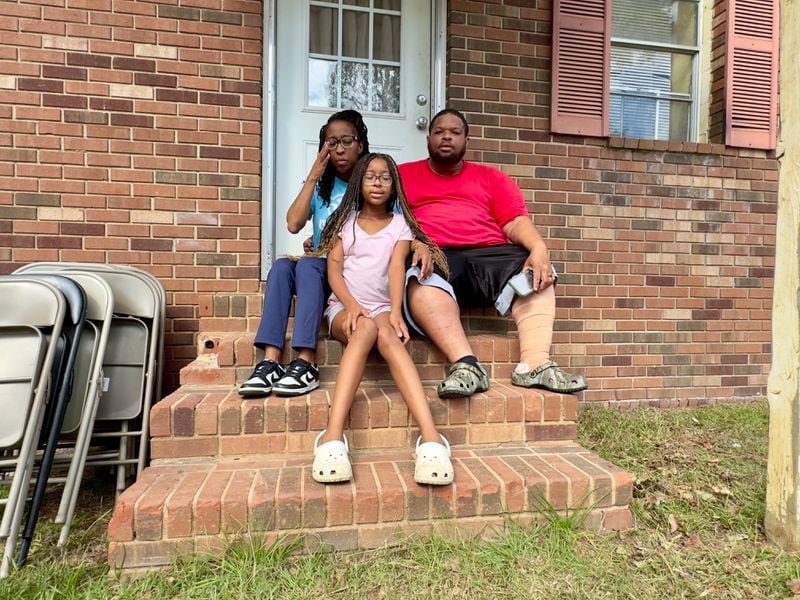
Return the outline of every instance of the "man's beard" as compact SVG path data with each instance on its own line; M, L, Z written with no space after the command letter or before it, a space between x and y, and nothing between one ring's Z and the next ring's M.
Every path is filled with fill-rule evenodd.
M446 166L452 166L458 164L463 158L466 152L466 146L463 147L456 153L445 155L440 154L436 148L429 147L429 156L434 163Z

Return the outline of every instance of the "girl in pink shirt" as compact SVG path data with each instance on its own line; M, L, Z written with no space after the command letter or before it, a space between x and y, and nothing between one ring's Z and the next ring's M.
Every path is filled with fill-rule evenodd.
M394 159L385 154L368 154L357 163L340 206L329 218L320 241L319 252L327 255L328 280L332 291L327 312L331 335L345 345L336 380L327 428L318 435L314 444L313 479L324 483L351 480L352 474L344 428L355 394L362 378L368 354L375 344L387 363L402 396L420 429L416 450L415 481L422 484L449 484L454 479L448 442L436 429L418 372L405 346L409 339L409 333L401 313L406 260L413 238L429 246L435 263L446 272L447 264L442 253L419 228L409 209ZM402 214L395 214L395 205L399 205Z

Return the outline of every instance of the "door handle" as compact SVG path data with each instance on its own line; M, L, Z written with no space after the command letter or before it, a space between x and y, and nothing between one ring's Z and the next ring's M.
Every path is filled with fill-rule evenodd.
M427 104L427 98L424 94L420 94L416 97L416 101L418 105L423 106Z
M426 117L422 116L418 118L415 122L417 129L421 130L425 130L428 124L428 120Z

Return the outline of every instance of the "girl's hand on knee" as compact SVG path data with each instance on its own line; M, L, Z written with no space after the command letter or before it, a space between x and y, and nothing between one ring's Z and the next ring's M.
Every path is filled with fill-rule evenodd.
M343 326L344 331L348 339L356 329L358 318L363 316L369 318L370 314L364 307L357 303L352 304L352 305L345 307L345 314Z
M404 346L408 343L410 336L406 324L399 311L391 311L389 319L389 323L397 334Z

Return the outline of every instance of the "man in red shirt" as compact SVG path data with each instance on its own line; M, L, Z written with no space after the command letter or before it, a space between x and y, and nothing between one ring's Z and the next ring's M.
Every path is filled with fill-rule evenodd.
M489 385L487 374L472 352L459 318L459 307L496 307L501 314L512 313L519 331L521 354L520 361L512 375L512 383L525 387L538 387L564 393L580 391L587 387L584 376L568 374L549 358L555 310L554 284L556 279L544 241L530 219L521 190L508 175L492 167L462 160L468 145L468 122L458 110L444 109L431 120L428 138L429 158L400 165L399 169L409 204L420 226L445 252L450 269L449 281L433 271L423 244L413 244L412 266L407 275L405 315L414 327L428 336L452 363L448 376L438 387L440 397L457 397L487 390ZM508 282L520 272L529 272L526 291L524 282Z

